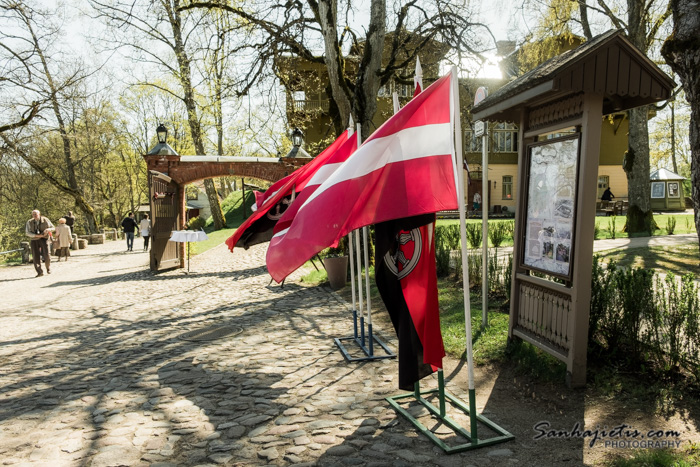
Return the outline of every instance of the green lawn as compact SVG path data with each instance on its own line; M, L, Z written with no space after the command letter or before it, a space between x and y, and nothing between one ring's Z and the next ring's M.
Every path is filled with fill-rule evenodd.
M688 214L655 214L654 219L659 229L654 231L653 235L669 235L669 222L675 221L675 228L672 234L680 234L695 233L696 231L693 220L693 216ZM596 225L599 230L597 239L621 238L629 238L628 234L622 231L625 225L626 220L626 216L596 216ZM613 238L613 229L615 233Z

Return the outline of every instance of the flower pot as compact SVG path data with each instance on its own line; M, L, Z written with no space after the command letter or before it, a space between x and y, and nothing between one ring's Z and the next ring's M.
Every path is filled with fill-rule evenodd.
M342 256L340 257L327 257L323 259L324 266L326 270L331 287L333 290L337 290L345 286L347 279L348 256Z

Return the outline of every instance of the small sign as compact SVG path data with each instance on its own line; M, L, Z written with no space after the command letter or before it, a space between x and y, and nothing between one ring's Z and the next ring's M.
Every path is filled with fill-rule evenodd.
M474 106L476 106L487 97L488 93L488 89L484 87L480 87L476 90L474 100Z
M480 137L484 135L485 133L485 129L486 125L484 121L477 121L475 122L474 123L474 129L475 135L476 137Z

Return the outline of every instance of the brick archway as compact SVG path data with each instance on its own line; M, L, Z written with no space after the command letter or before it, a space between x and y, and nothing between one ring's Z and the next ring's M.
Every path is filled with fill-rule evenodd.
M191 156L165 155L157 153L144 155L148 172L150 200L153 224L167 225L168 232L163 231L163 242L168 243L173 224L179 230L184 229L185 221L186 199L184 186L189 183L203 179L224 176L249 177L276 182L313 159L307 158L284 158L281 162L276 158L231 157L223 156ZM185 268L184 242L179 244L176 251L167 258L162 253L158 258L154 242L151 251L151 270L155 271L161 269L158 265L171 263L176 267ZM166 196L177 197L176 210L169 211L156 219L154 208L157 202ZM163 188L164 192L158 193L154 191L155 184L164 182L172 188ZM171 259L176 261L164 262ZM160 248L164 251L170 250Z
M153 154L144 156L147 164L147 169L165 174L180 186L203 179L224 176L230 176L256 178L272 182L279 180L312 160L308 158L285 158L282 163L276 158L229 157L225 156L186 156Z

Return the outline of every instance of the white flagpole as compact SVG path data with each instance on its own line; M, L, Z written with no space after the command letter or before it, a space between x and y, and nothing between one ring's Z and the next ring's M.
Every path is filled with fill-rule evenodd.
M488 326L488 240L488 233L489 229L488 224L489 194L488 167L487 131L488 125L484 120L484 132L482 136L482 230L482 329Z
M362 270L360 233L360 229L355 229L355 241L356 249L355 247L357 267L358 286L359 306L359 313L361 318L361 322L362 344L365 344L363 303L362 280ZM357 122L356 127L357 147L361 147L361 124Z
M451 72L452 87L451 91L452 97L451 101L452 113L454 120L454 128L455 156L454 165L460 221L460 228L462 255L463 281L466 345L468 369L468 385L470 393L470 415L475 414L476 408L472 401L473 392L475 388L474 383L472 340L472 330L470 310L469 281L466 233L466 221L464 195L464 185L462 139L459 106L459 95L457 69L454 65Z
M352 309L353 311L354 337L356 340L358 336L357 313L356 293L355 284L355 268L353 262L353 244L352 231L346 236L348 237L349 257L351 280ZM348 136L350 139L353 135L354 129L354 124L352 114L349 115Z
M368 236L368 228L366 225L363 229L364 248L365 276L366 298L368 321L368 326L370 330L372 325L371 304L370 290L369 273L369 255L368 251L369 247ZM369 338L372 339L372 333L370 332ZM372 347L372 343L370 340L370 350Z

